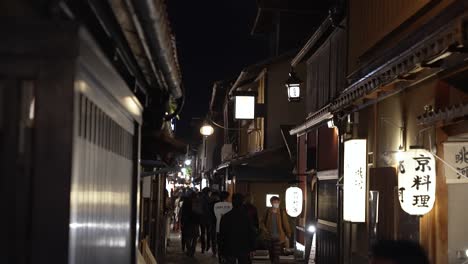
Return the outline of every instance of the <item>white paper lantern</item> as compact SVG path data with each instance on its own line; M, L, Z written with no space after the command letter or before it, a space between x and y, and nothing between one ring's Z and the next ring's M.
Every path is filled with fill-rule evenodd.
M429 212L433 207L435 201L436 179L436 169L434 156L429 152L423 149L411 149L411 150L404 152L402 160L398 163L398 193L401 206L404 211L411 215L423 215Z
M355 139L353 140L349 140L344 143L344 179L343 195L344 202L343 215L344 221L357 222L365 222L366 218L366 201L367 179L367 141L364 139Z
M288 215L292 217L296 217L300 215L302 213L303 199L303 194L302 190L298 187L289 187L286 191L285 197L286 203L286 211Z

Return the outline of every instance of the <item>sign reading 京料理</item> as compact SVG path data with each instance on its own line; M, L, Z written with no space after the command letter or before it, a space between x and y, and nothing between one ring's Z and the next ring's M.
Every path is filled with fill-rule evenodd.
M445 174L447 183L468 183L468 142L443 142L444 148L444 159L451 167L445 165Z
M398 168L398 196L402 209L410 215L423 215L427 213L432 209L435 200L436 180L436 175L435 158L430 152L423 149L412 149L403 153L403 158L399 161Z
M302 189L298 187L291 187L286 190L285 198L286 202L286 211L288 215L292 217L296 217L300 215L302 213L303 197Z
M343 198L344 202L343 217L345 221L356 222L365 222L366 214L366 200L367 178L367 143L365 139L355 139L353 140L349 140L344 143L344 177Z

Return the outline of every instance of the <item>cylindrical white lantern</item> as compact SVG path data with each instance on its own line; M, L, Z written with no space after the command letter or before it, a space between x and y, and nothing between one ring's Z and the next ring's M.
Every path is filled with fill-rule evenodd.
M433 207L436 196L436 171L435 158L429 151L422 149L412 149L403 153L402 158L399 162L398 167L398 195L401 206L404 211L411 215L423 215L429 212Z
M292 217L296 217L298 216L302 213L303 199L303 194L302 190L298 187L289 187L286 191L285 197L286 203L286 211L288 215Z
M367 180L367 141L364 139L352 139L354 140L349 140L344 143L344 176L343 199L344 203L343 214L344 221L357 222L366 222Z

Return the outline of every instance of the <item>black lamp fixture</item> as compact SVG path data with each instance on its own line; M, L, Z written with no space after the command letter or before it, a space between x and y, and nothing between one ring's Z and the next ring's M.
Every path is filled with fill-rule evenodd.
M295 72L293 68L291 68L291 70L289 74L289 78L286 81L285 85L287 89L288 101L291 102L299 102L301 99L300 91L300 87L302 83L302 80L301 80L297 77Z

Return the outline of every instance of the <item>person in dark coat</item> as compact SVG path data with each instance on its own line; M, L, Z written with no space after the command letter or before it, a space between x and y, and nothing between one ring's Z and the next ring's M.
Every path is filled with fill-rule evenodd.
M248 264L250 261L250 256L254 249L255 236L254 229L246 210L243 206L243 197L240 193L233 194L232 201L233 209L221 217L220 230L220 241L222 245L223 255L226 259L227 263L231 263Z
M184 202L181 209L181 222L183 243L185 244L185 248L187 251L187 256L193 257L195 252L197 242L199 235L199 228L200 222L198 214L194 212L193 207L193 203L194 195L190 196L192 197L185 198Z
M210 219L212 230L210 239L211 241L212 251L212 255L215 257L217 254L217 249L216 230L216 222L217 224L216 216L214 212L214 205L220 201L219 193L217 192L212 192L211 198L210 201Z
M214 233L213 226L211 220L210 199L211 191L209 187L205 187L202 191L200 195L200 201L201 205L202 213L200 217L200 224L201 236L200 240L201 244L201 250L202 254L210 249L211 245L211 235L213 231Z
M256 233L259 229L259 221L257 208L253 205L253 198L249 192L247 195L246 193L245 199L244 206L254 227L256 231Z

